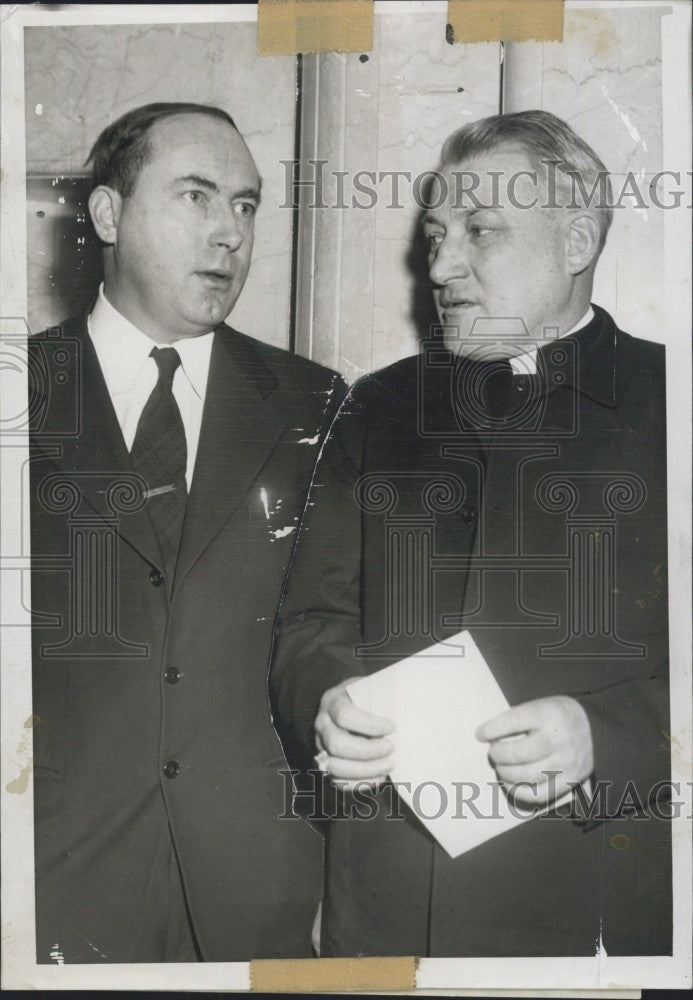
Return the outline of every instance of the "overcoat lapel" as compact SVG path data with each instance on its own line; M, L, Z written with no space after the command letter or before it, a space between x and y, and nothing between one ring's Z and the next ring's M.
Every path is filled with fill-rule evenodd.
M140 493L139 480L133 468L96 354L86 327L86 316L63 325L60 345L69 359L60 365L60 379L47 367L48 382L43 378L42 400L35 410L43 415L31 431L35 457L46 456L63 478L55 480L55 490L62 481L72 486L80 498L78 506L72 510L72 516L89 518L96 515L114 526L123 540L152 565L161 566L161 558L157 539ZM29 341L35 365L46 367L47 351L42 343Z
M248 493L284 430L284 425L269 402L277 384L276 378L247 340L223 324L215 333L198 450L176 572L176 585L180 582L238 507Z

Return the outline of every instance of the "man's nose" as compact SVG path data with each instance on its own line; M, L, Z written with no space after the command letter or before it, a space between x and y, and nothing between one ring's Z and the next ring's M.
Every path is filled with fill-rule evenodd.
M469 276L470 268L470 249L468 240L465 236L447 234L435 249L434 255L429 266L429 276L434 285L443 285L452 279Z
M244 239L244 233L234 206L220 205L215 212L213 225L208 238L209 246L220 246L236 252L242 244Z

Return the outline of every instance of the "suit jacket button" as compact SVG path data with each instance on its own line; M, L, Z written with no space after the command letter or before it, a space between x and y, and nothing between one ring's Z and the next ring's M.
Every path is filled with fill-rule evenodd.
M162 574L159 570L154 567L152 567L149 575L150 581L153 586L158 587L162 585L164 579Z
M164 764L163 769L164 773L167 778L174 778L178 775L180 771L180 767L177 761L171 760Z
M180 672L174 667L170 667L166 669L164 674L166 681L170 684L176 684L180 677Z

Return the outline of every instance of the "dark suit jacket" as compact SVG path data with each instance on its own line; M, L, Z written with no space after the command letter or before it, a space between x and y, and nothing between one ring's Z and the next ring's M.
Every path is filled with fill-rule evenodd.
M32 445L31 460L34 653L36 900L39 962L58 949L71 962L134 960L157 852L169 824L202 957L213 961L310 954L310 927L320 896L321 838L296 817L279 819L290 801L281 746L271 724L266 679L274 619L318 449L342 390L338 376L304 359L253 340L223 325L215 333L200 440L175 580L162 580L158 547L90 339L80 319L30 341Z
M595 320L578 334L539 350L544 389L525 385L504 419L484 422L472 365L456 362L440 342L427 344L420 358L410 358L362 380L344 403L322 455L280 614L283 623L270 685L278 717L307 757L312 747L314 718L322 692L349 676L371 672L468 627L511 704L560 693L577 698L589 715L595 751L594 781L610 782L601 814L631 813L602 823L599 816L536 818L452 861L409 811L404 821L389 819L391 790L384 789L376 818L330 823L322 954L513 955L594 955L601 935L608 954L663 954L671 949L671 867L668 824L650 816L652 786L669 778L666 565L666 469L663 347L625 335L597 306Z

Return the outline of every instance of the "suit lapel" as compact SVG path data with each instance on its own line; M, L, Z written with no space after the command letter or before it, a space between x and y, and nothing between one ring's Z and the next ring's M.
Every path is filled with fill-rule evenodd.
M277 386L276 378L248 341L223 324L215 333L198 450L176 573L176 585L184 577L248 493L284 430L284 425L269 401Z
M71 516L93 518L95 514L115 527L122 539L151 564L162 565L158 543L149 517L139 496L138 483L93 345L86 328L86 317L68 322L63 326L60 347L64 348L69 360L61 365L61 382L53 382L46 344L35 341L36 358L45 366L49 380L37 410L41 415L31 432L34 455L46 457L79 494L79 506Z

